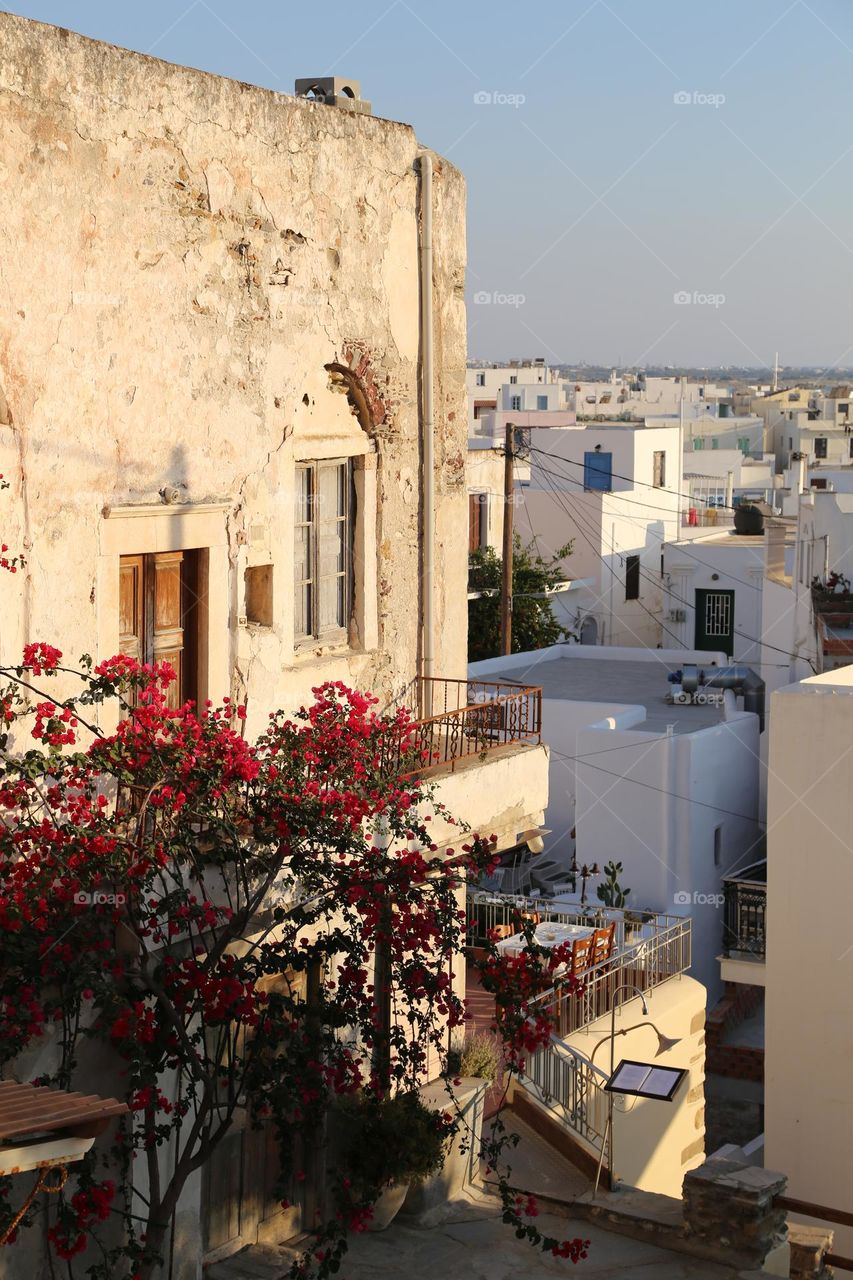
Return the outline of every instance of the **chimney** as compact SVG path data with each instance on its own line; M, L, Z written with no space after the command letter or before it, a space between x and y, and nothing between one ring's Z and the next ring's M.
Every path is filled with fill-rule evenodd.
M367 115L372 114L371 103L360 98L360 81L334 76L320 76L322 77L297 79L295 83L295 94L313 101Z

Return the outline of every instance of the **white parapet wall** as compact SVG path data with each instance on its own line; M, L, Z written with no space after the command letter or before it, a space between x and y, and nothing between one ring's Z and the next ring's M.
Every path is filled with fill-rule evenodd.
M626 992L625 1004L617 1010L614 1062L628 1059L688 1070L688 1074L671 1102L620 1096L614 1098L614 1174L623 1184L681 1199L684 1174L702 1163L705 1157L704 1085L705 1069L704 1033L706 992L702 985L685 975L663 983L646 996L649 1014L643 1017L640 1000ZM596 1048L594 1063L609 1073L611 1017L609 1013L569 1038L569 1043L587 1058ZM654 1029L679 1043L656 1058L659 1041ZM623 1035L618 1033L627 1028L636 1028Z

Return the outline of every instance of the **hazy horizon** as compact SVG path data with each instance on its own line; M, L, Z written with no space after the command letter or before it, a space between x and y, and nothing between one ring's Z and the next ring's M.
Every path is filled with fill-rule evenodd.
M474 357L502 360L532 350L552 363L716 367L723 364L769 368L778 349L782 366L835 368L853 360L853 332L843 289L853 282L853 230L847 227L853 184L853 141L848 137L853 97L853 10L838 0L755 0L748 7L723 0L714 9L654 0L641 11L622 0L544 1L523 11L504 3L392 0L286 7L259 0L252 7L222 0L121 7L102 0L18 0L9 10L143 52L291 94L297 76L338 73L359 79L376 115L411 122L420 138L463 170L468 181L469 347Z

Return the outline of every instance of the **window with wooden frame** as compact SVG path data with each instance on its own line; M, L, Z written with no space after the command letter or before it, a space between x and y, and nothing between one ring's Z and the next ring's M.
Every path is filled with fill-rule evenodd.
M484 493L469 494L469 553L479 550L488 544L488 495Z
M296 470L296 503L294 565L295 637L297 642L311 639L333 641L347 639L352 601L352 573L354 514L352 464L348 459L300 463Z
M188 699L198 702L199 578L198 551L175 551L158 553L121 556L119 597L120 651L144 663L166 661L174 668L176 676L167 693L168 704L175 709Z

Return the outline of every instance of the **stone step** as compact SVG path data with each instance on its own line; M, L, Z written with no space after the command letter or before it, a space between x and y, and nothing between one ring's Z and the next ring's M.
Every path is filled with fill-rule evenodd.
M250 1245L220 1262L209 1264L205 1269L205 1280L283 1280L294 1256L288 1251L260 1245Z

